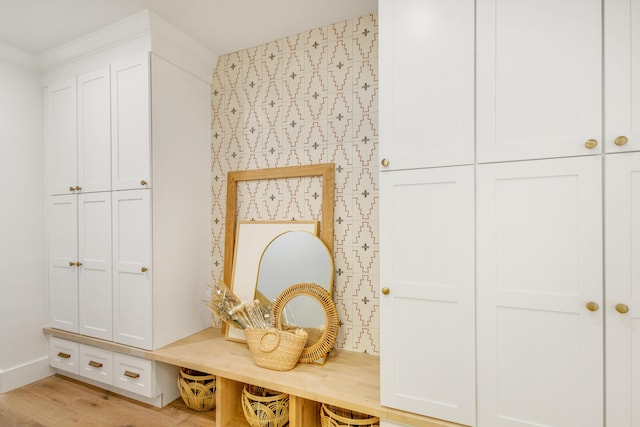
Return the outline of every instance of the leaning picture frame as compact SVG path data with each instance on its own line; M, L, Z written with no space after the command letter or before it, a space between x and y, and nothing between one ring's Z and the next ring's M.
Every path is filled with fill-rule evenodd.
M316 220L274 221L245 221L238 221L236 225L235 250L231 277L230 288L241 301L250 301L254 300L260 260L265 249L274 238L288 231L303 230L318 235L320 222ZM227 340L239 342L246 342L243 330L227 326L225 336Z

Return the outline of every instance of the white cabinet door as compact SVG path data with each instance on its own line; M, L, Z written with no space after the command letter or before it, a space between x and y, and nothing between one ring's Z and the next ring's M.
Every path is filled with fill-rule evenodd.
M79 276L79 330L81 334L107 340L112 340L112 280L111 209L111 192L99 192L78 195L78 259L81 264L78 268Z
M477 160L481 162L558 157L601 153L602 139L602 2L598 0L553 0L519 1L477 0ZM589 139L597 141L598 145L590 149L584 146Z
M77 195L72 195L49 196L48 213L49 224L48 222L49 237L48 241L49 253L48 269L49 281L49 312L50 326L71 332L78 332L78 276L76 263L78 259L77 248Z
M47 121L46 130L48 190L49 194L68 194L76 189L77 181L77 141L76 126L77 122L76 111L76 80L74 78L54 85L50 85L47 90Z
M640 153L608 154L605 163L605 233L606 329L606 401L607 426L626 427L640 426L640 217Z
M478 425L496 427L536 426L603 427L603 309L588 308L589 301L603 307L602 282L602 233L601 158L594 156L572 158L479 165L477 172L477 273Z
M77 119L78 151L78 185L83 192L109 191L111 187L111 142L110 101L110 80L109 67L81 75L77 77L77 103L78 115Z
M383 166L383 171L433 166L471 164L474 159L474 0L451 1L445 0L381 0L379 5L380 27L380 125L381 133L380 158L389 160L388 166Z
M149 60L148 55L141 55L136 58L128 61L112 64L111 71L112 145L112 190L138 189L151 186L150 127L150 97Z
M640 75L637 71L640 67L640 0L605 0L604 5L605 46L604 51L605 101L605 148L606 152L640 151L640 115L638 111L640 107Z
M459 166L455 167L390 172L381 174L380 199L381 203L380 266L382 293L380 300L381 384L381 403L386 406L469 425L475 425L474 220L474 166Z
M153 298L152 292L151 243L152 233L151 216L151 190L113 191L112 207L113 235L113 291L114 341L123 344L148 349L152 348L153 314L152 308Z

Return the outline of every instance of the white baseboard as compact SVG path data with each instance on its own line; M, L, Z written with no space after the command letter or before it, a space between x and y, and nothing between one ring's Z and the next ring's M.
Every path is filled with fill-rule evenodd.
M4 393L31 383L35 382L52 375L54 372L49 365L49 360L48 355L42 358L4 371L0 371L0 393Z

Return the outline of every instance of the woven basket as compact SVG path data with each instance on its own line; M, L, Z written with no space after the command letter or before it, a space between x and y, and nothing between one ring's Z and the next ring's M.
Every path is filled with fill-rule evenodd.
M189 408L200 411L213 409L215 405L216 377L213 375L185 368L181 368L179 372L178 387L182 398L184 402Z
M320 412L321 418L321 427L363 427L379 427L379 418L333 406L324 404L322 404Z
M255 364L258 366L274 370L285 371L294 368L307 341L307 333L303 330L298 330L294 333L275 329L245 329L244 333Z
M251 427L281 427L288 423L289 419L289 395L277 393L260 387L249 385L245 385L242 394L241 401L244 414L246 419Z

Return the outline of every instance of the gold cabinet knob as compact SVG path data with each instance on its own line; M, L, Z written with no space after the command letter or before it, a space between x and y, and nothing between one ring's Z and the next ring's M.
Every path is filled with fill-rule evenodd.
M616 311L621 314L625 314L629 312L629 307L625 304L620 303L615 306Z
M141 269L141 273L142 271L143 273L147 271L148 271L147 267L142 267Z
M143 187L144 186L148 185L147 181L143 180L141 180L140 183Z
M75 189L76 191L80 191L82 188L80 186L76 186Z
M387 295L390 293L390 289L387 287L383 287L381 291L382 291L382 294Z
M72 267L76 265L76 263L72 261L70 261L69 264L70 267Z
M73 192L76 191L76 188L72 186L70 186L69 189L69 191Z
M595 302L591 301L586 304L586 308L590 311L594 312L598 310L599 309L599 305Z
M585 142L585 146L587 149L591 149L595 148L598 144L598 141L595 139L590 139Z
M619 146L623 146L628 143L628 138L625 136L617 136L614 141L615 145Z
M76 262L76 266L80 267L81 266L83 265L82 262L78 262L80 261Z
M388 167L390 162L389 161L389 160L385 158L386 159L382 159L381 164L384 167Z

